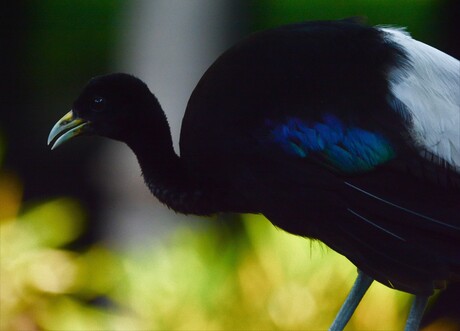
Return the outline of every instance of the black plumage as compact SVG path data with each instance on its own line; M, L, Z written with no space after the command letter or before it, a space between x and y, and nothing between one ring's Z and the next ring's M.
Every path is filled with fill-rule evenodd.
M180 213L205 215L219 212L262 213L275 225L296 235L319 239L349 259L365 274L390 287L419 295L430 295L439 285L460 277L460 165L455 163L455 153L460 153L460 144L453 145L451 158L427 145L417 135L417 113L410 108L411 95L402 101L395 87L415 70L410 48L390 32L345 20L334 22L315 22L295 24L253 34L220 56L204 75L191 95L183 121L180 142L180 157L175 154L166 118L156 98L140 80L127 74L114 74L93 78L73 105L72 112L62 119L50 134L50 140L65 132L54 144L58 145L78 134L96 134L126 142L136 154L147 185L159 200ZM407 76L394 74L396 70L407 71Z

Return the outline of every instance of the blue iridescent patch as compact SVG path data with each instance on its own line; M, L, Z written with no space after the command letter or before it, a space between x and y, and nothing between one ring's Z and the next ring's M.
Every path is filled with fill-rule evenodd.
M379 133L368 131L358 127L350 126L345 126L343 122L333 115L325 115L321 121L308 123L298 118L289 118L283 123L269 121L265 122L271 131L270 140L281 147L286 153L303 158L313 155L320 159L328 165L337 170L349 173L353 173L371 170L376 166L390 160L394 157L395 153L389 141Z

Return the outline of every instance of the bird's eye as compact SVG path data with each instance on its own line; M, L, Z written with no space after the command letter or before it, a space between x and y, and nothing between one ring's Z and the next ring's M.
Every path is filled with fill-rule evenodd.
M106 105L106 101L105 98L101 97L96 97L92 100L91 105L91 109L96 112L100 112L104 110Z

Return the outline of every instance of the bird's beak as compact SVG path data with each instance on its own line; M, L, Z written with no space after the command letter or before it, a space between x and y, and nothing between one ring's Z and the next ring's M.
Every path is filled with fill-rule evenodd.
M55 141L51 148L52 150L74 137L81 135L88 132L89 126L88 127L89 122L77 117L75 117L73 111L71 110L60 119L52 128L48 137L48 146L54 139ZM56 139L60 135L60 137Z

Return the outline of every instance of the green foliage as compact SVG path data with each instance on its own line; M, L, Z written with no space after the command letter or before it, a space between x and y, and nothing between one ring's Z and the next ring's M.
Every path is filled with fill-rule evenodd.
M346 296L356 274L355 268L343 257L325 248L322 244L288 234L275 228L261 216L245 215L240 226L221 227L218 221L215 226L197 229L180 228L159 244L142 243L131 251L115 251L103 243L96 244L83 252L75 252L63 248L80 235L84 224L84 214L77 202L64 198L42 202L26 208L21 206L21 183L14 175L0 171L0 197L2 204L0 215L0 330L185 330L196 329L233 330L326 329ZM350 323L351 327L362 329L378 326L387 329L402 328L401 309L407 304L408 296L376 284L372 288ZM227 217L222 221L231 222L231 217Z
M86 80L105 69L111 64L106 61L110 58L109 52L113 51L112 47L117 31L117 12L122 4L120 0L77 1L73 0L43 0L31 2L29 7L30 13L30 23L28 43L26 47L27 54L34 57L25 59L29 63L32 76L28 79L37 79L32 84L40 89L44 79L47 84L55 84L54 88L62 88L62 85L71 84L78 84L80 79Z
M293 22L312 20L332 20L353 17L361 17L366 23L371 25L386 24L403 27L407 27L414 38L418 39L435 46L439 39L440 9L444 1L434 0L351 0L291 0L287 1L271 0L253 0L252 5L255 19L253 28L257 30Z
M244 221L246 236L231 238L222 244L218 227L196 230L181 228L159 245L144 243L130 252L115 252L101 243L81 253L71 252L60 247L75 238L81 229L83 218L76 203L67 199L59 199L37 205L16 217L1 221L1 330L41 329L48 330L176 330L203 329L226 330L240 329L267 330L290 329L326 329L351 285L356 273L354 267L344 258L315 243L308 244L306 239L293 236L278 230L261 217L247 216ZM401 328L400 309L408 301L408 296L375 284L351 322L355 328L371 328L376 325L390 329ZM385 308L380 305L381 301L385 302Z

